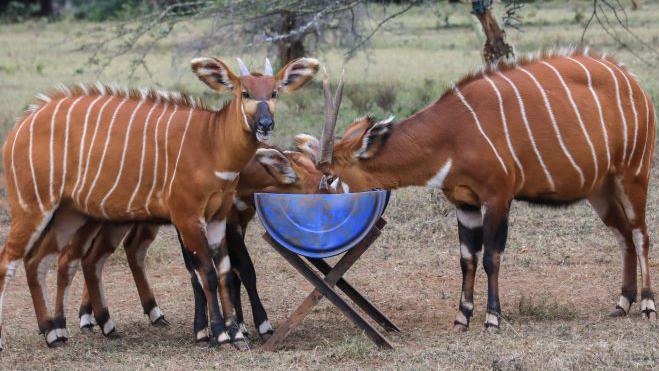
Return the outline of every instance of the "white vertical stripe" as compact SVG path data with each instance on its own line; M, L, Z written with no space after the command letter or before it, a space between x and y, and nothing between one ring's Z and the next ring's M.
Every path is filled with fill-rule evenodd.
M169 165L168 162L169 158L168 153L169 129L173 118L178 108L175 104L174 110L170 116L165 128L164 139L165 144L164 148L165 166L163 177L163 181L161 191L162 194L165 189L167 182L167 178Z
M633 114L634 114L634 134L632 147L629 156L627 164L630 165L635 152L637 142L638 130L638 114L635 103L633 93L632 87L628 78L625 72L617 66L605 60L607 62L613 66L617 70L620 72L624 79L628 88L628 95Z
M472 107L469 104L461 93L457 86L454 86L454 91L456 95L471 114L475 122L480 133L487 142L491 148L491 149L497 158L502 168L507 175L508 172L502 158L500 156L494 145L486 134L483 130L479 119Z
M496 95L498 100L500 113L506 139L507 144L510 152L515 162L520 170L521 180L520 189L522 188L525 182L525 176L523 168L521 163L513 147L510 137L508 125L504 107L503 103L503 99L499 90L496 85L487 75L483 75L485 79L492 87Z
M541 61L541 63L549 67L555 74L561 83L576 115L581 128L584 135L588 144L591 154L594 166L594 176L593 181L591 185L591 190L599 176L598 162L596 153L595 149L588 132L583 121L581 114L569 88L564 79L558 70L554 66L550 64L546 61Z
M106 107L115 97L110 97L101 107L99 111L95 126L94 131L91 138L89 148L86 159L85 169L82 180L80 184L80 188L77 191L77 201L80 205L80 197L83 189L85 185L89 168L90 163L90 159L93 152L93 149L98 130L100 126L102 115Z
M643 165L646 152L647 144L648 140L653 136L649 132L649 127L650 117L649 113L650 109L648 100L647 96L641 88L641 94L642 92L645 107L646 115L646 120L645 139L643 148L642 152L642 156L635 174L637 176L639 175ZM650 159L653 156L649 156Z
M175 164L174 165L172 176L169 184L168 191L168 196L171 192L172 186L176 175L177 169L182 151L187 131L191 120L192 114L194 110L190 108L189 113L184 129L182 136L181 142L176 160Z
M592 82L592 78L590 72L582 63L575 59L569 56L566 57L566 58L576 63L582 68L586 75L589 89L592 95L597 107L600 123L602 129L606 150L607 159L607 163L606 170L610 169L611 159L608 134L600 101L596 92L593 87Z
M145 122L142 128L142 144L140 161L140 165L138 179L137 183L128 203L126 211L127 213L131 213L132 204L138 192L141 185L144 166L144 162L146 149L146 144L147 132L149 124L150 119L154 110L158 105L157 103L152 103L152 107L149 111L145 120Z
M41 198L39 192L34 166L32 150L33 144L33 130L34 124L38 115L41 110L33 117L29 129L29 142L28 153L30 169L34 187L35 194L39 205L39 207L42 213L45 214L45 209ZM41 109L43 110L46 106Z
M553 178L550 173L540 153L534 137L530 127L526 113L525 105L523 101L520 93L516 85L506 76L499 71L497 71L497 74L507 81L513 90L517 98L520 109L521 116L523 121L533 148L533 149L549 183L551 191L555 191L555 184Z
M86 96L80 96L75 100L69 108L66 116L65 133L65 138L63 152L62 178L61 182L60 193L60 198L62 197L64 189L66 179L67 171L68 151L69 143L68 145L69 137L69 131L71 118L71 114L73 110L80 100Z
M106 213L104 206L107 200L115 190L120 182L123 172L128 145L130 138L131 133L131 129L138 111L145 102L145 100L140 100L133 111L131 115L124 133L124 141L121 158L117 175L116 175L114 184L112 186L102 199L99 205L101 212L107 219L108 215ZM110 129L108 132L107 140L108 142L111 135Z
M595 58L589 57L592 60L603 66L610 74L614 82L616 93L617 104L623 126L623 137L624 141L623 146L623 156L622 160L625 161L626 157L627 150L628 134L627 123L626 118L622 106L620 94L619 84L614 72L605 64Z
M546 108L549 114L551 122L556 133L556 136L563 151L566 156L573 167L577 172L579 176L581 185L583 188L585 181L584 174L568 150L564 142L558 126L550 103L546 93L544 89L535 76L528 71L524 68L518 65L518 69L522 71L528 75L532 80L535 84L541 94Z
M73 198L78 188L79 183L82 171L82 166L83 158L86 136L87 128L90 115L92 110L95 105L103 96L98 96L89 106L87 109L83 125L83 130L82 135L80 141L80 145L78 163L78 169L75 183L73 189L71 193L71 197Z
M154 190L155 190L157 180L158 168L159 153L158 148L158 131L160 124L161 120L166 112L168 108L168 103L165 103L165 106L162 112L158 118L155 126L154 135L154 162L153 179L152 183L151 188L146 198L145 203L145 209L148 214L150 214L149 205L150 200ZM175 106L172 116L175 111L176 107Z
M113 127L117 117L118 113L123 105L130 99L125 97L118 105L115 110L113 114L107 130L105 143L98 166L96 174L91 184L85 199L85 209L89 212L89 200L92 194L96 184L100 176L102 169L107 150L111 136L111 131ZM104 213L105 215L104 210L100 210Z
M30 118L34 119L46 106L45 104L42 108L37 111L33 112L20 123L18 129L17 129L13 139L11 151L11 164L14 186L18 197L19 203L24 210L27 206L22 196L21 191L18 185L16 170L14 155L15 151L15 145L18 137L24 126L26 122L30 121Z
M49 163L50 167L49 176L49 191L51 206L55 203L53 187L54 185L54 131L55 121L56 117L61 105L68 98L60 99L55 108L51 117L50 124L50 133L49 150L50 154Z

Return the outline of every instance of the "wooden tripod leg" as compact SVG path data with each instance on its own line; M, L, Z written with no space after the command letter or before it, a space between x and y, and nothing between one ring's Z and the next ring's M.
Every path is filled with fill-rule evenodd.
M308 297L312 296L316 290L328 299L333 304L357 326L365 332L368 337L380 347L389 349L393 348L392 344L358 313L343 300L328 284L328 283L306 265L300 257L280 246L272 241L273 245L278 252L305 277L309 281L317 288ZM274 350L278 344L273 339L277 333L277 330L264 346L265 350ZM282 336L278 341L282 341L285 336ZM304 302L298 309L302 308L305 304ZM294 317L294 312L290 319ZM335 272L333 270L330 274ZM308 311L304 315L308 313Z
M335 285L348 296L357 305L375 321L388 331L392 331L401 332L400 328L394 323L373 304L367 299L355 288L342 277ZM328 263L321 259L308 259L320 272L326 275L332 270L331 266Z

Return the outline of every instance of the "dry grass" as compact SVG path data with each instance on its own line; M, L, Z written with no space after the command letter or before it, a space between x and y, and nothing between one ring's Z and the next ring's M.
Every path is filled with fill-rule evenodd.
M0 368L142 369L147 368L192 369L229 368L280 369L430 368L495 369L657 368L659 364L659 325L641 321L636 304L628 318L611 319L606 316L617 300L621 281L620 255L614 239L584 202L567 209L534 208L518 202L513 208L509 241L504 257L500 281L505 319L501 333L491 334L482 331L486 295L485 274L479 269L476 291L476 312L472 328L466 334L454 335L450 331L460 295L460 281L455 214L436 193L418 189L396 191L386 215L389 222L382 237L347 276L404 330L401 334L391 334L396 350L380 352L336 310L324 300L291 336L284 351L264 354L255 343L252 351L240 353L196 347L192 343L192 294L173 230L165 228L149 253L148 267L159 304L172 324L169 329L152 328L144 317L122 251L113 256L106 271L106 284L112 316L118 324L120 339L107 340L97 333L86 337L77 332L75 300L81 293L80 276L71 291L68 315L72 337L67 347L49 351L38 334L23 270L19 271L5 299L3 338L7 349L0 354ZM377 37L367 59L363 55L348 62L349 81L397 86L396 105L423 106L422 95L439 96L444 86L478 63L481 43L468 16L456 11L449 19L454 28L437 29L438 18L424 16L420 10L387 27L387 32ZM57 82L89 81L93 76L86 71L75 73L86 53L72 50L77 41L97 25L52 24L29 24L0 27L0 118L5 132L32 94ZM248 234L248 243L258 271L260 293L275 327L297 306L311 287L260 239L261 229L256 221ZM539 11L529 6L526 33L509 35L519 51L533 51L539 46L577 42L580 28L572 22L581 5L562 2ZM279 112L279 142L288 143L291 134L305 129L318 133L321 120L319 102L285 100ZM183 85L200 94L203 90L183 65L172 69L167 56L173 44L162 47L150 62L157 80L166 86ZM635 30L659 47L659 4L647 2L642 12L629 13ZM659 94L656 72L621 51L618 56L632 68L656 101ZM657 237L657 175L652 176L647 223L653 240ZM339 53L330 49L320 56L336 71L341 64ZM611 43L600 33L593 33L594 45L611 49ZM122 80L120 63L105 74L107 80ZM657 283L657 249L651 251L651 271ZM346 104L344 123L360 112ZM418 92L429 78L435 91ZM5 237L8 219L4 217L0 234ZM400 21L408 27L404 34L397 31ZM255 52L252 60L260 60L263 53Z

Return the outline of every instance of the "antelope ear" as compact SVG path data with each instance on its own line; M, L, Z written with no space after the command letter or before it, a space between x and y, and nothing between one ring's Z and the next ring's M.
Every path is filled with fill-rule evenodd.
M191 62L192 71L198 78L212 89L219 92L227 91L231 91L239 84L239 80L223 62L215 58L202 57L193 59Z
M313 58L300 58L290 62L278 72L275 79L277 88L284 92L291 92L300 88L313 78L318 71L319 67L319 61Z
M255 158L265 168L267 172L275 178L275 180L281 184L292 184L299 180L298 179L297 175L293 169L290 162L286 156L278 150L271 148L261 148L256 151Z
M310 157L310 158L315 164L319 152L320 144L318 139L310 135L306 134L299 134L294 137L295 142L295 146L297 150Z
M370 127L363 136L361 148L356 153L356 157L363 160L372 158L386 143L393 129L393 122L394 116L390 116L390 117L382 121L377 122Z

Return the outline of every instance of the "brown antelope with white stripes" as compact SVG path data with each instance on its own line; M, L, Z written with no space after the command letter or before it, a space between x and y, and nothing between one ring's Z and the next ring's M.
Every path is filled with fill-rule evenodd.
M637 298L637 261L641 272L641 291L640 310L644 318L657 319L648 261L649 241L645 217L648 181L655 144L655 119L653 103L632 74L612 58L579 49L540 54L511 63L502 63L461 79L436 102L396 124L389 120L377 122L367 118L356 121L346 129L343 138L334 145L328 175L336 175L353 190L423 186L440 189L457 208L462 274L462 293L454 327L456 331L466 330L473 312L473 290L478 257L483 254L483 265L488 277L486 328L498 328L501 315L498 285L500 261L506 243L510 205L514 199L537 203L563 205L587 198L603 221L616 235L623 253L623 280L620 298L613 315L626 315ZM297 136L298 146L301 150L316 154L319 144L312 136ZM331 148L329 139L323 145Z
M53 321L54 327L60 335L60 340L51 345L60 346L69 338L64 313L66 305L66 293L76 272L77 265L82 261L83 270L87 271L86 275L93 275L92 286L85 286L79 312L80 327L83 332L90 332L93 326L92 313L109 313L103 290L102 277L103 264L106 258L114 252L122 238L127 258L138 292L143 309L150 322L157 326L169 325L156 302L145 268L145 259L148 248L156 236L159 226L153 223L121 224L107 224L100 227L100 222L90 221L78 231L69 246L61 251L59 258L55 317ZM234 274L232 293L239 327L246 332L239 294L241 281L246 288L252 307L254 322L260 336L266 337L273 331L257 292L255 271L244 241L244 231L254 216L253 193L258 192L308 193L316 191L322 175L308 157L299 152L284 151L274 148L259 148L255 155L241 171L232 208L226 222L227 243ZM193 268L190 273L195 291L196 308L194 325L197 342L208 341L208 319L206 313L205 297ZM113 321L106 320L100 331L107 336L115 330ZM53 233L49 231L43 238L52 238ZM49 246L56 249L48 253L57 253L56 243ZM88 237L91 232L97 235L92 238Z
M311 79L319 67L315 59L303 58L290 62L275 76L268 61L264 74L252 73L241 63L241 74L237 77L222 61L212 58L199 58L192 61L193 72L213 90L233 92L234 98L219 111L208 109L197 100L178 93L162 93L151 90L126 90L99 85L62 88L59 92L40 96L40 102L27 112L9 134L3 148L3 159L8 181L8 196L12 212L10 231L0 256L0 304L20 259L24 260L39 327L48 340L58 341L57 330L54 334L44 293L43 281L53 255L43 256L40 244L44 230L53 229L58 250L64 248L78 229L90 218L108 222L171 222L177 227L194 261L194 267L209 303L213 340L220 343L240 341L243 337L230 315L225 323L220 311L217 293L219 280L221 302L226 313L233 313L227 282L231 268L224 242L224 230L217 225L229 212L239 172L254 154L259 142L267 140L274 127L273 113L278 93L297 90Z

